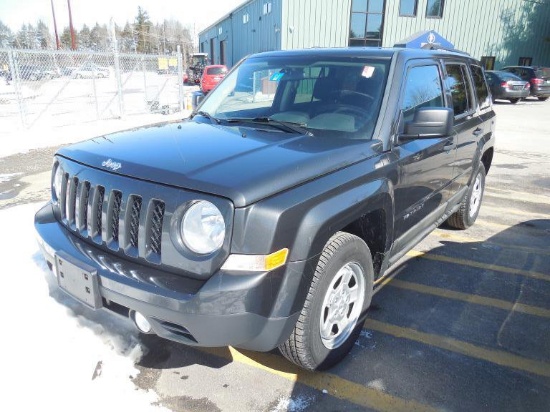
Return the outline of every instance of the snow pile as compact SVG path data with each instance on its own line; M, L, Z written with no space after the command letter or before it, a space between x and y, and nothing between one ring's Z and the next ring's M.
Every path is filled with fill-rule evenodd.
M33 222L34 213L42 205L32 204L8 209L0 212L0 222L4 235L0 240L0 248L3 252L4 269L2 275L2 287L3 293L0 309L6 322L0 346L3 357L3 371L8 383L3 385L3 395L0 401L0 409L13 410L15 401L24 410L88 411L109 410L133 411L162 410L153 404L159 400L155 393L138 390L131 380L138 372L134 365L142 355L142 349L137 338L137 332L129 321L102 311L93 311L76 302L58 289L56 281L39 252L35 237Z

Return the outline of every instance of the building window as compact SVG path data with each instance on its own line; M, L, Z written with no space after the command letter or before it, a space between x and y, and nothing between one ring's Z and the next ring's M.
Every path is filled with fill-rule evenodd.
M242 18L243 24L247 24L249 21L249 14L247 13L243 15Z
M350 33L349 46L370 46L377 47L381 46L382 42L383 17L384 11L384 0L352 0L351 16L350 21Z
M270 2L266 2L268 3L264 3L263 8L263 14L265 15L271 13L272 7L272 3Z
M520 57L518 61L518 65L521 66L531 66L532 64L532 57Z
M437 18L441 18L443 15L444 0L428 0L427 4L426 13L426 17Z
M485 70L494 70L495 60L495 56L482 56L481 59L481 63Z
M223 31L222 27L219 27L218 30L218 34L221 35Z
M400 16L407 16L412 17L416 16L417 10L417 6L418 0L400 0L400 4L399 13Z

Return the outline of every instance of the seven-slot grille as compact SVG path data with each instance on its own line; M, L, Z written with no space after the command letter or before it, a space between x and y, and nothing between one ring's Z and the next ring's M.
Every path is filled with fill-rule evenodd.
M89 238L99 244L105 244L110 248L116 250L122 250L128 255L134 257L142 257L152 262L159 263L162 250L162 229L165 210L165 203L158 199L151 199L145 205L142 196L131 194L125 197L122 191L115 189L108 190L103 186L94 184L88 181L73 177L66 173L63 179L61 196L59 200L62 222L74 232L85 238Z

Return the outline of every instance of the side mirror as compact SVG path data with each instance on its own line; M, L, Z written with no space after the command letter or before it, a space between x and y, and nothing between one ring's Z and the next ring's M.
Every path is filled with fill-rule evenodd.
M420 108L415 113L412 121L405 123L404 134L400 135L400 139L404 140L441 137L451 135L454 122L454 113L452 109L448 108Z

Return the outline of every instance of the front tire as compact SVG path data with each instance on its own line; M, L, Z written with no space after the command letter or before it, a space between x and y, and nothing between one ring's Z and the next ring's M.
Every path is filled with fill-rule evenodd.
M521 99L517 98L511 98L513 99L509 99L509 101L513 104L515 104Z
M280 352L290 361L307 370L319 370L326 369L342 360L352 348L362 328L362 320L372 298L374 275L370 250L363 240L356 236L343 232L337 232L327 243L321 255L300 316L289 339L279 347Z
M541 101L545 101L549 98L547 97L538 97L538 100Z
M474 224L479 213L484 192L486 173L484 165L480 163L476 174L469 188L461 202L459 209L452 215L448 218L447 223L452 227L458 229L466 229Z

